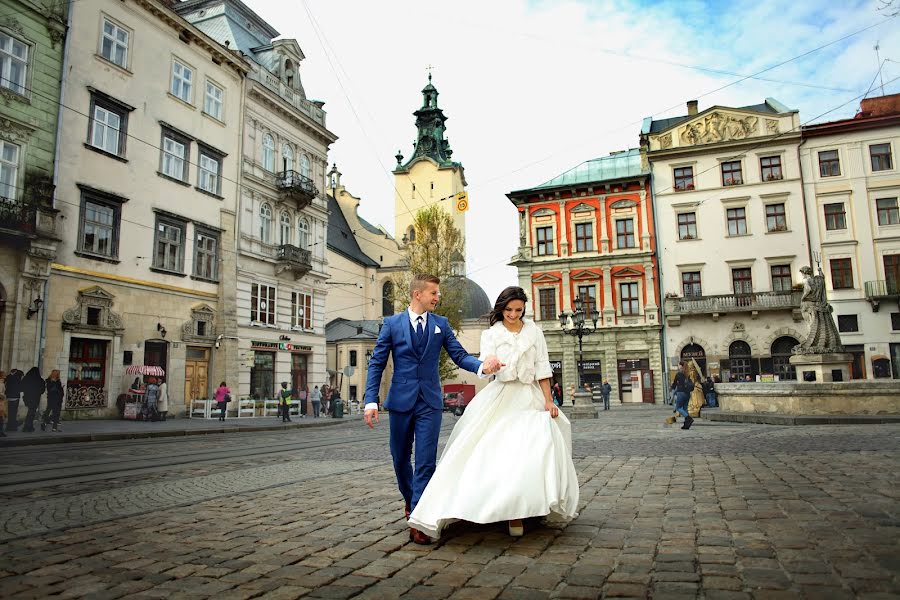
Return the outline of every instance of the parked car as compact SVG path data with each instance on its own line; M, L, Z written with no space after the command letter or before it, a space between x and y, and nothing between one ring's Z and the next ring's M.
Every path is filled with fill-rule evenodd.
M451 412L458 416L462 415L468 403L468 401L462 392L449 392L444 394L443 404L444 406L444 410Z

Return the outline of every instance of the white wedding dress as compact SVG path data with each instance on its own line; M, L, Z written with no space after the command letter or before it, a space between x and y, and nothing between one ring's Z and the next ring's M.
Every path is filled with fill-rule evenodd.
M506 365L497 375L470 403L456 425L444 449L433 476L409 519L409 525L436 539L444 527L457 520L479 523L489 523L542 516L555 520L570 520L576 516L579 494L577 476L572 459L571 425L561 410L555 419L545 409L545 399L537 381L552 376L544 334L532 321L526 321L518 334L510 333L500 321L484 332L481 339L481 357L495 355Z

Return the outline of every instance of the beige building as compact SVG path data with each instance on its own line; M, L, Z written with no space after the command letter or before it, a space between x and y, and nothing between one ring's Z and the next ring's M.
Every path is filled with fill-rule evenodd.
M166 4L155 1L84 0L73 4L63 102L74 109L62 113L60 138L69 142L59 160L58 205L62 227L58 259L53 263L45 308L47 312L45 365L62 370L67 385L66 408L95 414L114 414L116 397L127 390L133 377L124 375L129 365L158 365L166 370L171 413L181 412L190 397L209 395L209 374L220 370L227 357L215 349L216 334L225 319L220 299L234 256L227 242L233 238L239 162L242 81L250 65L175 14Z
M646 119L641 134L642 150L648 159L652 175L665 319L665 351L670 372L681 359L695 358L705 372L727 378L774 374L785 380L797 377L788 361L792 349L806 332L799 311L799 268L810 263L799 158L800 130L799 114L770 98L762 104L737 108L714 106L699 112L696 101L688 103L687 115L661 120Z
M900 208L900 173L895 156L900 142L900 94L864 99L855 118L804 126L800 154L806 197L811 247L819 255L835 317L845 349L854 355L851 378L900 378Z
M236 380L239 397L273 398L281 382L288 382L297 393L326 380L325 311L329 272L326 251L329 202L324 192L328 146L338 138L327 129L323 102L309 99L302 85L299 68L304 55L295 39L275 40L279 33L239 0L189 0L175 6L178 13L224 45L246 57L251 67L245 83L241 138L240 187L237 205L236 277L231 287L237 291L233 303L226 306L228 325L219 344L235 350L227 379Z

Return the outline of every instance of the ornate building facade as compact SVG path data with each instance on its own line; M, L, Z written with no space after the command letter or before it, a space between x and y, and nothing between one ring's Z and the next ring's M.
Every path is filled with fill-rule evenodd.
M818 253L827 284L828 295L845 349L854 355L851 378L900 378L900 219L900 172L896 159L900 135L900 94L863 99L856 118L804 126L800 157L806 195L811 247Z
M799 270L810 258L799 161L800 126L798 113L769 98L762 104L737 108L714 106L699 112L696 101L688 102L688 115L659 120L646 119L641 132L641 147L652 172L666 329L664 342L668 368L671 373L681 359L696 359L704 373L720 375L724 380L768 374L791 380L797 376L787 359L804 332L799 309Z
M328 273L326 250L329 206L325 190L328 148L338 138L327 129L323 103L307 98L298 69L305 56L295 39L275 39L279 33L239 0L191 0L175 5L179 14L222 44L245 57L250 64L243 95L239 193L236 209L236 276L224 308L228 319L219 344L232 349L229 377L236 378L240 397L273 398L281 382L288 382L296 392L326 381L325 311Z
M649 172L642 166L640 150L632 149L585 162L537 187L511 192L507 195L519 212L520 234L519 251L510 263L518 269L519 284L532 298L527 309L545 333L555 378L566 390L577 385L579 369L585 383L598 384L607 378L621 402L656 402L664 399L660 343L659 298L654 215L652 207ZM583 362L578 357L577 340L561 331L559 312L572 310L577 297L581 297L587 310L600 312L595 332L583 338Z
M0 54L4 60L0 82L0 369L8 372L12 368L27 370L32 366L44 367L42 351L47 324L48 285L51 265L56 257L58 238L55 162L59 150L57 139L61 80L67 18L67 4L21 0L1 0L0 5Z

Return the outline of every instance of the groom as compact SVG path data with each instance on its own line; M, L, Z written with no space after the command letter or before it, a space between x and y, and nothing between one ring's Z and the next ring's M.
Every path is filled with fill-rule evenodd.
M481 376L495 373L502 365L494 356L487 357L484 363L469 355L456 339L446 318L432 312L440 299L439 280L435 275L415 274L410 285L411 302L408 310L385 319L369 363L365 397L374 400L365 404L365 422L371 429L378 420L378 398L382 376L389 354L393 354L394 370L388 397L384 404L389 413L391 452L399 489L405 500L405 514L407 518L416 505L435 470L438 438L440 431L443 403L438 363L441 348L445 348L453 361L460 367ZM411 527L409 539L419 544L430 544L431 538ZM414 442L416 461L414 473L410 462Z

